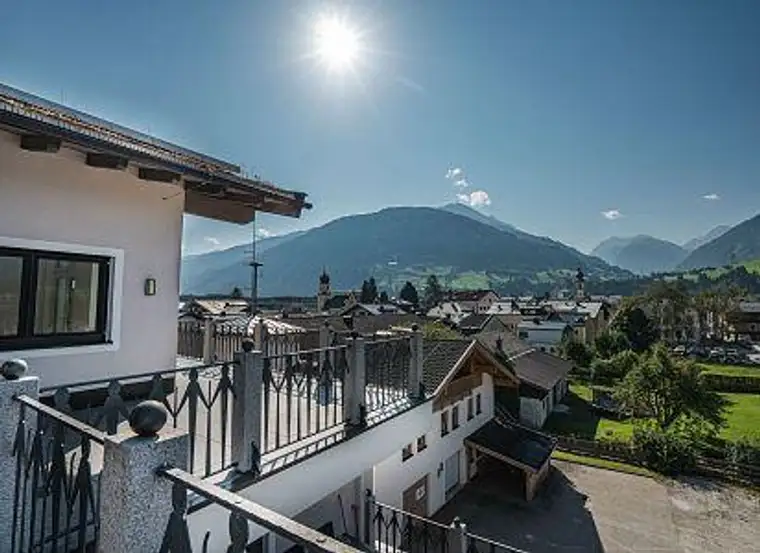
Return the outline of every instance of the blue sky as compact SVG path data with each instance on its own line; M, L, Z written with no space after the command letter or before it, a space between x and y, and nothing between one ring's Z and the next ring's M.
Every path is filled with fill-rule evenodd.
M455 200L459 189L446 173L460 167L469 184L464 193L486 192L491 202L482 209L527 231L550 236L587 251L606 236L646 233L681 242L721 224L732 224L760 212L760 2L753 0L600 0L550 1L376 0L367 2L138 0L129 2L61 1L3 2L0 38L0 81L230 161L281 185L307 192L315 208L300 221L262 216L263 232L276 233L320 224L338 216L396 205L436 205ZM314 23L322 13L340 13L360 34L364 48L352 72L334 73L310 58ZM248 228L188 219L185 233L192 250L239 242L251 233Z

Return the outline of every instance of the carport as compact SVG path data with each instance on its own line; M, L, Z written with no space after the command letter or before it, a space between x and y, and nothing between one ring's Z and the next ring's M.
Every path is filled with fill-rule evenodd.
M555 440L550 437L510 421L493 419L469 436L464 441L465 445L480 456L492 459L504 464L512 470L508 472L519 473L522 477L522 483L520 487L526 500L532 500L541 484L548 474L552 452L556 444Z

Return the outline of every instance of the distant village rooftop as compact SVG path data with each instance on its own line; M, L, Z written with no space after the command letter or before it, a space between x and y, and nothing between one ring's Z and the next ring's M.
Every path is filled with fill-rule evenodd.
M20 147L32 151L56 152L64 144L85 154L87 166L124 171L131 165L137 169L137 175L141 180L174 183L183 187L186 192L185 212L192 214L242 224L251 222L255 211L267 212L286 216L299 217L302 211L311 207L306 201L306 194L283 189L261 179L244 177L238 166L178 146L115 124L45 100L4 85L0 84L0 130L5 130L21 136Z

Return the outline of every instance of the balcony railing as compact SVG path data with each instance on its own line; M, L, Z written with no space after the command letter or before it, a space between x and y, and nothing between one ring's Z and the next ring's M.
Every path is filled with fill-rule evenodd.
M343 404L346 375L348 371L347 346L338 346L311 350L263 356L263 453L267 453L340 426L347 421Z
M95 380L66 386L42 388L42 402L52 405L55 409L102 431L109 435L116 435L125 424L134 405L147 397L164 405L169 415L169 422L173 427L187 430L190 436L190 470L206 476L232 466L232 435L230 430L232 413L236 396L233 384L233 374L234 363L208 364L157 372Z
M324 553L363 553L357 549L260 505L198 478L180 469L174 468L159 469L158 476L171 481L173 485L173 509L159 553L208 553L211 532L206 533L202 546L194 549L189 537L189 530L187 516L187 501L188 493L193 493L229 511L229 531L227 553L245 553L250 539L249 522L257 525L293 543L302 547L304 551Z
M10 553L55 553L62 551L69 553L85 553L97 541L100 517L100 492L99 479L93 478L92 464L94 458L101 458L105 434L28 396L23 395L16 398L21 411L12 451L16 459Z

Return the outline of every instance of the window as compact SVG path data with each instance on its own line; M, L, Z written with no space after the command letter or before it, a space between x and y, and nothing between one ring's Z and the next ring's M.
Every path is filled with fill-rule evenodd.
M426 435L423 435L417 438L417 451L418 453L422 451L427 448L426 439Z
M452 429L457 429L459 426L459 409L458 405L455 405L452 409Z
M482 413L481 394L477 393L475 399L476 415L480 415Z
M445 410L441 412L441 436L445 436L449 433L448 424L448 411Z
M109 258L54 252L0 248L0 350L44 348L102 343L106 341L106 328L110 266Z
M473 396L469 396L467 399L467 420L471 420L474 416L473 400Z
M413 456L412 444L408 444L403 448L402 453L402 462L407 460Z

